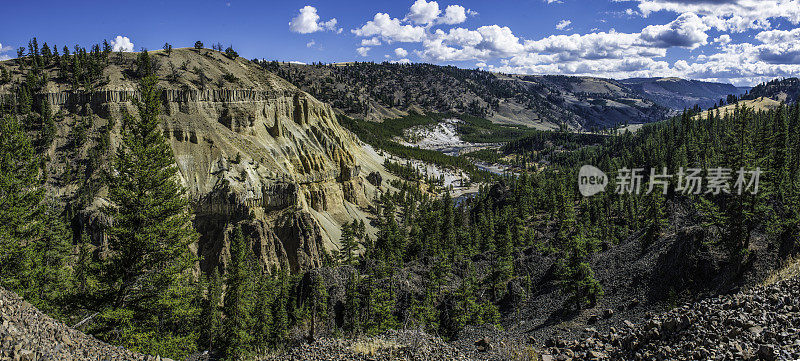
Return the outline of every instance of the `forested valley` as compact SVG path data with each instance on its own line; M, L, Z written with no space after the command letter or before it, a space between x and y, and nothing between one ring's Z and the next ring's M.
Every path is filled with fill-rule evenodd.
M456 342L470 326L510 331L540 301L548 288L558 290L552 317L565 322L597 306L609 292L591 265L599 255L625 245L645 254L656 245L702 226L698 247L718 253L717 261L726 265L726 287L740 286L744 277L761 278L797 252L800 235L800 102L784 103L775 109L757 110L733 103L732 111L690 109L677 116L617 134L577 134L562 130L514 132L498 152L515 158L518 171L501 176L478 172L465 157L447 157L405 148L389 140L392 130L342 116L341 123L380 151L436 162L474 174L483 183L475 196L457 198L403 163L386 163L386 169L395 176L386 192L376 193L371 202L371 220L344 223L337 249L325 251L321 267L299 270L263 265L241 225L234 226L227 262L208 271L197 266L201 256L191 250L200 237L193 224L195 210L177 176L176 158L162 128L164 110L156 55L141 52L125 71L139 86L134 112L97 127L90 106L73 111L81 116L67 136L70 142L59 154L69 154L68 167L57 179L78 189L69 201L55 200L48 182L49 153L62 113L52 111L40 95L54 81L69 85L73 93L87 93L104 85L104 70L116 57L107 45L63 50L32 40L29 49L20 49L15 80L1 62L3 91L0 115L0 284L55 318L109 343L143 353L182 358L205 351L214 358L232 360L268 356L321 337L375 336L391 330L416 329ZM761 170L759 190L713 192L704 185L698 194L681 192L685 184L673 176L663 192L615 193L617 170L625 168L659 169L731 169ZM102 192L105 201L98 214L113 221L103 232L108 241L101 245L74 229L75 213ZM605 192L586 198L578 192L578 170L587 163L607 172L611 181ZM652 304L682 301L683 296L710 287L699 274L696 282L651 299ZM778 259L761 256L766 248L781 250ZM120 127L120 139L110 141L111 128ZM535 354L533 344L517 349ZM94 139L90 149L81 148L88 138ZM643 189L652 180L645 171ZM225 56L237 59L233 48Z

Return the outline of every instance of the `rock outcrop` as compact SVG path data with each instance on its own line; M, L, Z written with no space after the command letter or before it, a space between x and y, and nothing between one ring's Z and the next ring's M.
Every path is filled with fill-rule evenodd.
M191 49L177 49L169 56L162 52L150 52L161 80L163 132L173 149L180 176L196 212L195 224L201 236L195 251L202 256L200 267L206 271L226 263L228 242L235 225L241 224L261 262L269 269L287 267L296 270L320 265L325 251L337 248L341 224L357 219L366 221L368 206L379 188L364 179L371 171L385 174L380 157L361 143L354 135L340 126L332 108L257 65L241 58L229 59L219 52ZM52 162L48 166L48 193L74 207L76 234L87 230L95 244L103 245L102 227L104 220L98 219L96 209L105 202L102 186L81 205L75 205L75 195L86 190L73 182L63 180L75 164L93 161L88 149L94 145L105 127L111 124L109 155L119 143L120 125L125 113L136 115L135 100L139 97L136 80L131 78L135 54L123 54L105 69L106 84L93 91L71 91L68 84L60 82L55 69L45 90L35 96L58 116L56 141L46 152ZM71 151L71 129L89 117L89 144ZM14 102L12 88L0 87L2 102ZM100 171L94 168L88 178L96 178Z

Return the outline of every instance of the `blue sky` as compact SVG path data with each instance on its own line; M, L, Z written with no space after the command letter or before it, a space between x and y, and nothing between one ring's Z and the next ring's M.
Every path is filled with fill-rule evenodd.
M115 40L117 47L124 50L155 49L167 41L176 46L190 46L195 42L232 44L243 57L307 62L379 61L424 62L515 73L585 75L619 78L637 76L675 76L748 85L775 77L800 76L800 0L572 0L436 1L417 0L399 1L231 1L75 1L12 1L2 5L5 16L0 23L0 58L15 57L17 48L34 36L50 44L89 45L106 39Z

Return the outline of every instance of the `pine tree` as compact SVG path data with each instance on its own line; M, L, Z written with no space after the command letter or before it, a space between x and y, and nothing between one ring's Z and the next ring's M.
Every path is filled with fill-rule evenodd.
M204 326L204 336L209 351L212 355L216 355L221 342L222 328L222 311L223 281L220 276L219 271L215 268L209 278L206 294L206 301L203 314Z
M255 341L254 345L261 350L266 350L271 344L271 335L273 324L272 306L275 301L275 296L274 291L275 285L274 278L270 275L263 275L256 280L256 289L255 293L256 299L253 312L253 318L255 323L253 333Z
M590 249L593 242L584 235L583 232L579 232L573 236L565 250L563 255L558 264L558 273L562 289L569 297L570 303L579 309L587 305L594 305L598 297L603 294L602 288L598 281L594 278L594 274L588 262L587 262Z
M173 152L159 127L160 95L156 77L150 75L141 81L139 89L141 99L135 102L138 112L138 119L125 112L122 140L108 175L108 198L111 203L100 211L114 222L107 230L110 253L104 261L100 276L106 287L106 304L101 318L104 322L98 332L103 339L146 352L156 351L162 354L180 355L193 351L196 334L189 329L196 329L193 323L198 311L192 304L194 288L187 285L191 282L190 268L194 263L194 258L189 251L189 245L198 238L191 224L191 216L185 191L178 181ZM122 327L122 332L113 331Z
M237 359L243 355L252 341L251 326L252 296L253 291L252 282L252 266L249 248L249 242L243 235L241 226L237 226L230 246L231 258L226 279L226 292L224 300L224 313L226 318L224 323L223 332L224 344L226 357L230 359Z
M0 285L20 292L33 286L32 272L35 255L35 241L41 234L43 209L42 204L43 192L39 178L39 164L30 141L24 133L20 124L15 117L7 116L0 119L0 265Z
M348 279L345 290L344 321L344 330L354 333L358 333L361 332L362 321L359 303L360 299L359 286L360 282L357 273L353 272Z
M148 52L146 49L142 49L136 61L137 68L136 73L141 80L151 75L155 75L156 69L156 65L155 60L150 57Z
M278 345L283 344L288 336L289 322L288 316L289 288L289 275L285 269L281 269L278 273L276 288L276 298L272 305L273 312L272 313L273 325L272 334L273 344Z
M312 273L311 292L311 305L310 303L311 312L309 336L309 340L315 340L316 334L316 327L319 319L325 320L328 308L327 306L328 302L328 294L322 276L316 272Z
M742 261L748 250L752 231L755 227L758 202L757 198L764 195L765 191L760 195L754 195L744 191L742 195L734 194L727 195L721 194L718 198L723 198L721 209L724 215L725 222L723 226L723 237L722 241L728 249L731 258L738 262ZM745 107L739 108L737 104L736 111L731 118L727 116L726 123L731 123L723 129L722 137L726 146L725 146L722 153L729 167L735 172L741 169L749 169L758 163L754 154L751 142L753 134L751 122L754 115L753 110ZM770 188L765 193L772 193L779 192L778 188ZM782 154L784 149L774 150ZM782 136L775 136L776 139L785 138ZM783 168L782 159L779 167ZM765 135L766 140L772 137ZM776 184L780 181L776 176ZM768 171L775 172L774 168Z
M367 318L366 331L368 335L374 335L385 331L389 329L397 327L397 321L394 313L395 307L395 301L393 292L381 284L376 284L375 280L370 280L371 287L369 287L366 305Z
M648 247L656 241L660 235L666 223L664 208L664 201L662 193L653 190L646 198L646 228L644 236L643 248Z
M359 244L355 237L353 228L350 224L346 223L341 227L341 233L339 258L339 262L348 265L354 264L355 260L355 253L358 249Z
M503 237L498 238L497 254L494 264L494 275L495 279L494 290L495 298L497 299L505 295L506 285L513 275L513 256L514 246L513 237L510 229L507 228Z

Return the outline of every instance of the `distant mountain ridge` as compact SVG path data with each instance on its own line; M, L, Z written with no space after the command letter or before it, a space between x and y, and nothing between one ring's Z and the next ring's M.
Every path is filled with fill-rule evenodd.
M785 78L783 79L775 79L768 82L762 83L755 86L751 90L747 95L742 98L746 99L755 99L763 97L772 99L777 101L794 102L800 99L800 79L796 78Z
M744 90L731 84L709 82L676 78L630 78L621 80L620 83L625 84L642 96L668 108L679 110L693 107L697 105L705 109L712 107L722 100L726 100L729 95L738 95L744 94Z
M376 121L401 117L411 112L464 113L485 118L498 123L519 124L541 129L555 129L563 125L575 129L603 128L621 124L649 122L663 120L671 114L671 110L641 95L615 80L589 77L512 75L478 70L428 64L359 63L317 64L310 65L261 61L262 66L323 101L330 103L339 114L344 114L350 117Z

